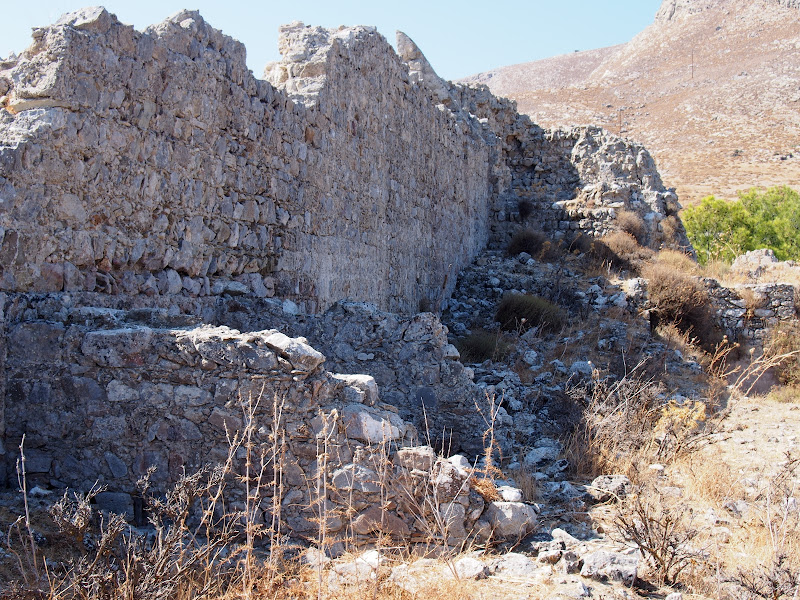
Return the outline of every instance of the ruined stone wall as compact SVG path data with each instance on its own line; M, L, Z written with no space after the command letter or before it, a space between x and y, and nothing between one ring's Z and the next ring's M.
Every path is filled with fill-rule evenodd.
M594 236L602 236L614 230L617 213L622 210L634 212L643 219L645 232L640 242L655 249L665 246L692 249L677 215L680 208L675 192L665 188L652 157L643 146L612 134L598 127L579 127L566 130L546 130L533 123L528 116L517 114L515 102L494 97L484 85L452 86L453 94L464 109L476 115L495 136L496 144L491 180L493 184L492 227L490 243L493 247L504 247L512 235L522 226L534 227L550 233L557 238L578 232ZM520 214L520 203L527 203L531 216L526 224ZM670 222L665 228L665 220L671 217Z
M711 279L705 279L704 282L711 298L721 326L729 340L761 348L769 335L770 331L782 323L796 323L798 318L795 287L790 284L771 283L757 284L744 284L733 287L726 287Z
M0 111L0 192L2 196L2 289L17 291L95 290L108 293L208 295L234 288L261 296L279 295L297 300L308 311L320 310L343 297L367 298L391 310L416 310L421 300L437 300L487 239L487 145L449 112L438 109L421 88L410 84L402 63L384 39L370 28L351 28L328 42L321 61L323 76L311 102L299 102L250 74L244 63L244 46L208 26L196 13L184 12L142 33L123 25L105 11L69 15L54 26L36 31L36 44L3 72L6 110Z
M248 449L231 442L250 428L251 458L257 466L264 460L257 517L268 527L277 505L283 531L297 537L317 536L320 510L325 510L326 534L356 542L370 540L380 530L405 542L428 542L436 520L424 506L433 499L447 522L451 543L460 543L471 535L489 535L499 506L483 500L471 487L464 457L444 461L429 447L415 447L421 434L382 398L375 380L367 375L340 375L326 370L325 357L302 338L289 337L273 329L244 333L225 327L198 325L189 317L161 309L126 310L75 306L69 294L41 296L21 295L5 298L8 323L8 407L5 440L12 449L3 462L12 467L23 435L28 485L86 490L97 484L108 487L98 498L99 508L120 512L133 519L136 513L136 481L155 467L150 477L155 492L161 493L186 473L192 474L205 465L228 464L233 474L245 475ZM431 315L401 324L409 344L439 337ZM239 506L244 499L244 487L233 478L225 498L228 506ZM355 322L371 320L354 306ZM393 318L371 309L372 320ZM536 513L520 504L531 524Z
M651 245L659 245L658 224L678 206L660 182L651 158L642 148L598 130L544 131L516 112L515 103L492 96L485 87L452 85L439 79L410 39L402 43L402 60L372 27L326 29L296 23L282 28L278 44L285 58L267 69L268 82L255 79L246 67L244 46L207 25L197 13L184 11L140 34L101 9L87 9L34 32L33 46L0 68L0 223L0 290L43 292L72 291L198 297L230 292L293 299L307 312L321 311L343 297L374 302L383 309L406 312L440 304L452 289L456 275L488 241L501 246L519 225L519 203L531 202L535 223L559 236L567 231L606 232L617 208L636 210L647 218Z

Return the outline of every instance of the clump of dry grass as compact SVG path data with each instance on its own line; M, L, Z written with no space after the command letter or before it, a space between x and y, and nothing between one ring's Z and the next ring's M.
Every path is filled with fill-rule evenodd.
M581 420L564 445L564 453L576 475L591 477L608 473L621 473L633 478L640 462L641 452L647 452L652 441L652 433L657 417L661 387L653 381L641 378L636 369L632 373L615 382L600 378L597 373L590 384L575 387L570 390L570 395L583 406Z
M494 332L481 329L477 329L472 331L469 335L455 339L455 345L460 352L462 361L467 362L482 362L489 359L497 361L501 361L505 359L513 349L513 345L499 332Z
M568 247L569 252L582 255L586 268L590 270L597 270L601 269L613 271L631 270L637 272L643 262L653 256L653 251L641 245L634 236L627 232L622 230L612 232L602 237L598 238L580 233L574 237Z
M663 401L664 388L660 382L646 376L646 362L642 361L630 372L619 380L604 379L596 372L590 384L573 387L568 393L583 405L581 420L565 442L565 455L577 475L588 477L611 473L621 473L636 481L645 467L655 461L669 463L694 452L706 444L714 430L703 402L676 403Z
M632 236L639 244L643 244L647 233L644 221L638 213L628 210L621 210L616 212L615 224L619 230Z
M673 269L681 273L689 275L699 275L701 272L701 267L692 257L685 253L674 249L664 249L655 254L651 259L654 264L662 265Z
M546 332L555 332L562 328L566 321L566 316L559 306L540 297L526 294L508 294L501 300L496 311L495 320L500 323L501 328L508 331L526 331L533 327L537 327Z

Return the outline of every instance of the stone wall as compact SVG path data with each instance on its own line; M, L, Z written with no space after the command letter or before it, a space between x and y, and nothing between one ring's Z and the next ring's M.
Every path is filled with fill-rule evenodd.
M705 279L704 282L711 298L721 326L731 341L762 347L770 331L781 323L796 323L798 318L795 286L787 283L742 284L734 287L726 287L711 279Z
M285 57L266 71L270 82L255 79L246 67L244 46L207 25L196 12L182 12L141 33L101 9L87 9L34 32L34 44L20 56L0 63L0 290L29 292L96 291L104 293L200 297L232 292L293 299L306 312L322 311L340 298L374 301L381 309L404 312L439 304L450 293L457 274L489 240L501 245L517 225L520 201L533 202L536 222L556 234L576 229L595 234L605 232L617 206L641 211L654 233L661 219L675 210L648 154L638 146L591 127L567 132L542 130L517 113L513 102L494 98L485 87L456 86L440 81L411 40L401 43L402 59L372 27L321 29L297 23L281 28L279 46Z
M464 109L480 117L481 122L495 135L494 161L490 179L493 185L490 245L502 249L514 233L522 227L539 228L557 238L580 233L600 237L616 229L615 221L619 211L632 211L642 218L644 230L641 242L651 248L674 247L691 251L691 246L677 214L681 207L673 190L665 189L651 154L641 145L616 136L598 127L578 127L567 130L546 130L531 122L528 116L517 114L515 102L494 97L485 85L452 86L453 95ZM520 213L521 203L527 204L530 215L526 221Z
M406 542L431 542L432 528L458 545L470 535L488 535L502 506L486 501L469 484L468 462L463 456L444 461L429 447L417 447L419 431L382 397L374 377L336 374L325 369L325 356L301 338L287 336L273 329L244 333L230 328L195 324L191 318L161 309L127 310L74 306L69 295L4 298L9 321L6 347L8 372L6 444L13 449L24 440L28 485L86 490L97 484L108 487L98 498L99 506L136 516L136 481L154 468L150 480L159 494L186 473L193 473L203 466L228 463L233 473L246 474L247 448L231 442L250 429L250 451L256 465L265 464L258 515L269 525L277 505L284 531L296 537L316 537L321 506L328 535L366 542L381 530ZM408 348L428 341L436 348L437 331L435 317L422 315L404 323L388 323L387 330L400 326ZM232 482L225 499L229 506L238 506L244 499L242 486ZM429 510L432 505L442 512L450 532L441 532ZM521 526L529 526L536 517L532 507L517 506L527 515ZM355 322L371 320L351 305ZM216 307L224 314L237 314L236 306ZM393 318L372 308L372 320ZM12 468L17 452L6 455L5 465ZM399 403L408 412L414 393ZM429 377L427 383L435 389L439 377ZM373 344L363 349L380 352Z
M183 12L141 34L101 10L70 15L35 34L35 45L3 72L7 89L0 124L2 216L2 288L11 291L95 290L109 293L206 295L221 292L234 280L256 295L294 298L308 311L321 310L342 297L370 298L385 309L415 311L422 300L437 300L486 241L488 229L487 147L482 138L449 111L439 109L421 87L409 84L407 70L385 40L369 27L322 33L326 43L315 58L323 82L298 102L246 70L244 46L208 26L197 13Z

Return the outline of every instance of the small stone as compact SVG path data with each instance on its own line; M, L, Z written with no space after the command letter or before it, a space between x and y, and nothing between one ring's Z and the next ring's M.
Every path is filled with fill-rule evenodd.
M584 563L580 575L602 581L617 581L631 587L636 579L639 560L637 556L627 555L603 550L599 550L583 557Z
M596 501L601 503L624 498L629 492L631 488L631 482L627 476L621 475L604 475L595 478L587 489L587 493Z
M107 492L102 492L94 496L98 510L105 512L123 515L127 521L132 521L134 518L133 500L130 494L125 493Z
M534 506L520 502L504 502L492 502L487 509L485 515L494 530L495 535L501 539L516 538L522 538L535 528L538 521L538 512Z
M414 469L425 472L430 472L437 458L436 454L433 448L429 446L422 446L418 447L400 448L395 455L393 462L402 466L410 470Z
M459 579L476 580L485 578L487 573L487 567L480 561L472 557L467 556L460 559L455 563L455 569Z

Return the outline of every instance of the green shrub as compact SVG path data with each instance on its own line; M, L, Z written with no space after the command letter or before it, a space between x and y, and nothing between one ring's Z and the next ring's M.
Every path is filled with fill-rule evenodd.
M492 332L480 329L473 331L470 335L456 339L454 344L461 355L461 361L478 363L490 359L497 361L505 359L513 348L511 344L501 335L497 332Z
M683 213L682 218L689 238L698 253L698 259L702 265L711 260L721 259L729 263L737 256L747 251L763 248L772 249L779 260L800 259L800 237L797 233L800 228L800 194L786 186L760 191L754 188L743 194L735 201L728 201L710 196L703 199L699 205L687 208Z
M545 299L537 296L522 294L509 294L502 299L498 307L495 318L504 330L511 331L525 331L533 327L539 327L544 331L554 332L560 329L565 324L565 315L561 308Z

